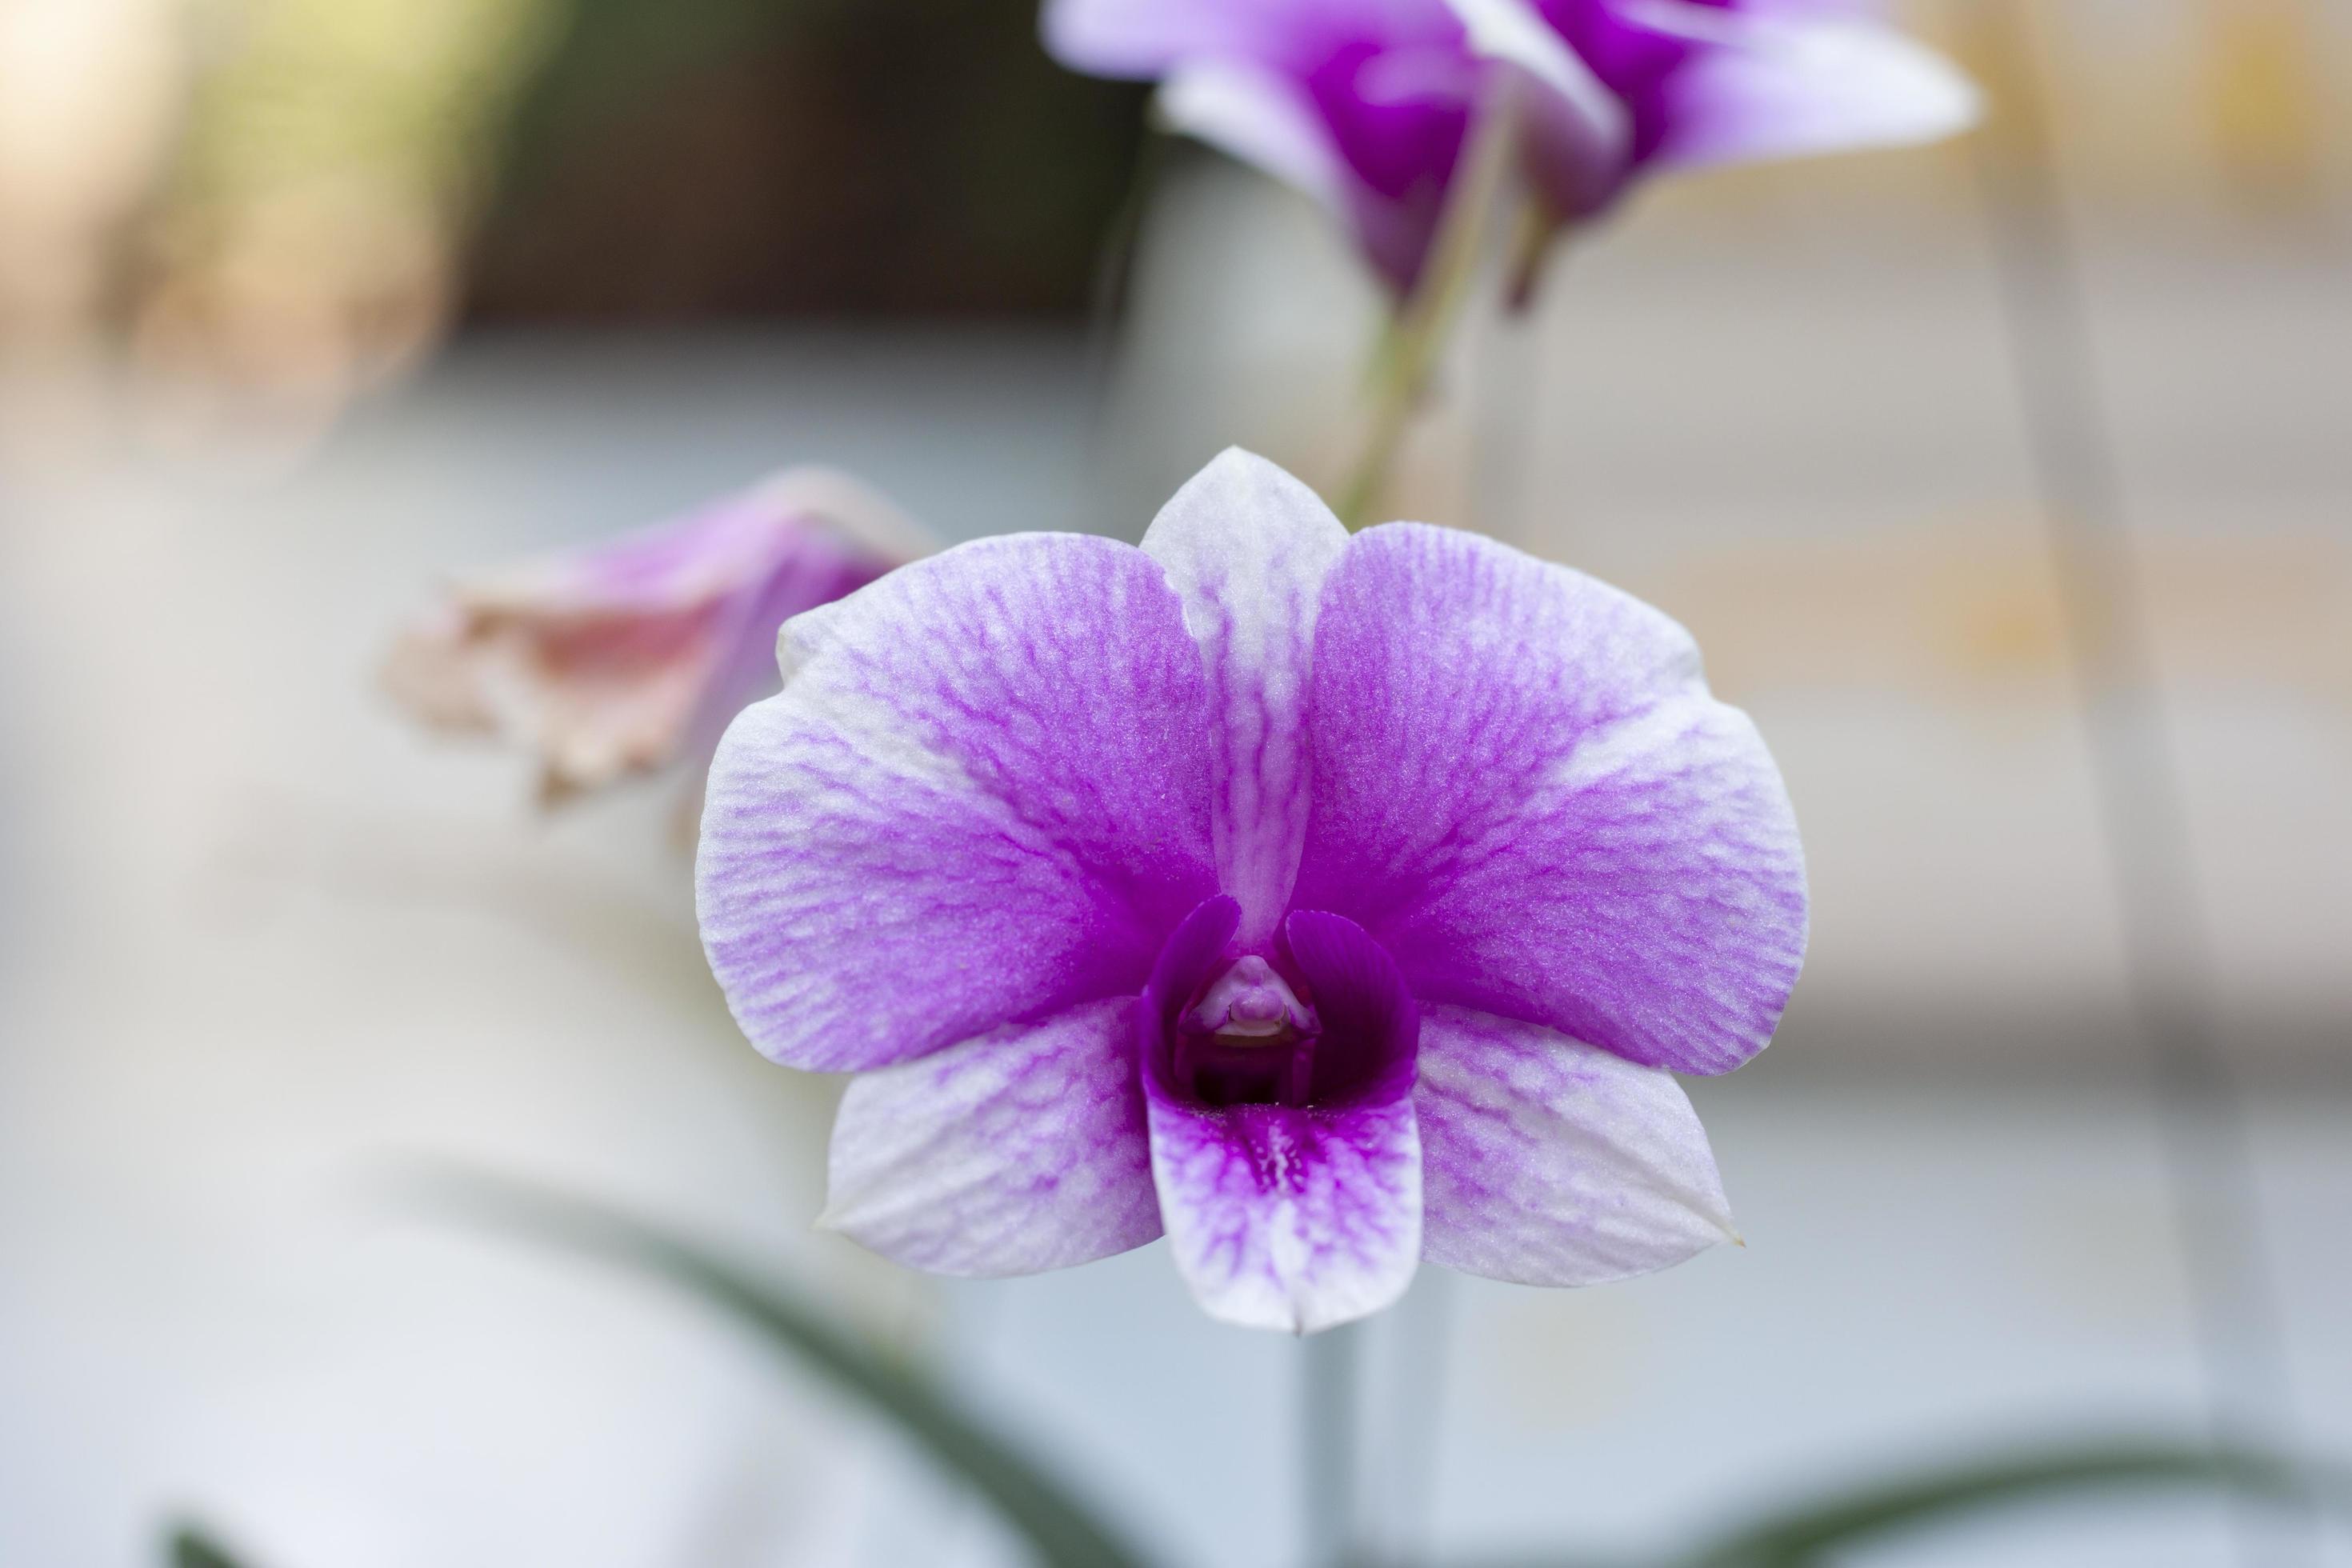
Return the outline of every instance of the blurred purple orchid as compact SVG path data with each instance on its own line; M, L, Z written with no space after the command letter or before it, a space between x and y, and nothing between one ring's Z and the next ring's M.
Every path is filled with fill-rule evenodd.
M444 599L399 635L384 669L386 687L411 715L437 729L505 736L538 757L542 801L550 803L679 762L705 760L729 720L773 681L775 633L786 617L841 597L934 547L925 531L867 487L829 469L796 468L672 521L452 584Z
M1601 584L1472 534L1394 523L1351 537L1312 492L1272 464L1235 450L1214 461L1169 502L1138 548L1095 537L1026 533L961 545L784 626L784 689L736 719L712 763L697 877L705 949L738 1021L764 1055L803 1069L854 1072L834 1133L827 1224L914 1268L991 1277L1072 1266L1170 1236L1178 1268L1209 1313L1242 1324L1310 1331L1375 1311L1402 1292L1421 1258L1501 1279L1575 1286L1663 1268L1731 1234L1707 1140L1672 1072L1727 1072L1767 1044L1800 967L1807 922L1802 858L1784 785L1749 720L1708 695L1689 635L1662 614Z
M1940 58L1868 19L1855 0L1046 0L1043 28L1048 49L1072 68L1109 77L1160 80L1160 105L1169 122L1302 189L1349 223L1373 265L1400 292L1411 289L1426 258L1476 112L1499 71L1518 71L1529 84L1521 130L1523 174L1555 226L1595 216L1644 172L1930 140L1964 127L1977 113L1974 89Z

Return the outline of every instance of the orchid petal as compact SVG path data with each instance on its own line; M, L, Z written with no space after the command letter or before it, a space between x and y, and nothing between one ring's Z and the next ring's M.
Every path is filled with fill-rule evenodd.
M854 1079L845 1096L832 1137L826 1225L894 1260L932 1272L958 1276L1020 1275L1080 1264L1141 1246L1160 1235L1137 1064L1133 997L1088 1002L1034 1026L1013 1026Z
M877 1067L1098 998L1139 992L1167 930L1214 889L1205 695L1200 656L1160 569L1135 548L1096 538L1036 533L975 542L919 563L782 628L785 689L738 716L713 763L698 867L698 905L707 952L736 1018L759 1049L785 1064L828 1071Z
M1415 1099L1423 1152L1425 1258L1486 1278L1548 1286L1587 1286L1665 1268L1736 1235L1704 1129L1674 1077L1529 1023L1441 1005L1423 1010Z
M1708 42L1666 86L1670 130L1657 154L1662 165L1687 167L1931 142L1967 128L1981 116L1980 94L1969 79L1943 57L1895 31L1859 21L1804 17L1793 11L1749 16L1667 0L1649 0L1639 14L1645 23Z
M1317 994L1327 1029L1371 1028L1381 1037L1364 1043L1370 1068L1329 1103L1205 1106L1183 1097L1164 1077L1162 1054L1147 1040L1144 1078L1153 1173L1177 1268L1201 1305L1213 1317L1242 1325L1310 1332L1366 1315L1392 1302L1409 1285L1421 1252L1421 1158L1410 1070L1418 1015L1394 963L1352 921L1303 910L1290 917L1292 955ZM1170 951L1186 958L1161 965L1142 1013L1188 991L1184 973L1234 910L1228 900L1223 910L1203 909L1171 940Z
M1041 37L1048 53L1072 69L1118 79L1158 76L1181 59L1205 53L1248 53L1265 37L1268 8L1261 0L1190 0L1179 5L1161 0L1048 0L1041 15Z
M1142 549L1161 565L1182 601L1185 625L1200 647L1208 681L1213 776L1213 828L1220 885L1242 908L1239 941L1245 949L1263 949L1284 913L1297 868L1309 805L1302 725L1322 583L1348 542L1346 529L1311 489L1270 461L1234 447L1212 461L1170 500L1143 538Z
M1689 635L1665 616L1612 587L1472 534L1398 523L1359 534L1326 583L1309 706L1309 761L1316 790L1294 902L1350 916L1398 957L1414 995L1530 1020L1645 1064L1707 1073L1730 1070L1767 1044L1800 968L1807 923L1803 868L1792 811L1776 767L1746 715L1709 697Z
M1355 181L1311 98L1296 77L1251 62L1213 58L1186 63L1170 70L1154 100L1167 127L1197 139L1296 188L1337 216L1349 220L1355 212Z
M403 631L383 672L394 700L432 727L501 735L537 754L544 798L552 801L679 762L704 762L729 718L773 682L772 643L776 627L790 616L838 598L934 547L924 531L873 490L833 470L797 468L673 521L463 579L450 585L446 600Z
M1570 136L1591 161L1622 163L1631 141L1631 121L1625 106L1528 0L1444 0L1463 25L1472 52L1517 68L1549 91L1573 127Z
M1412 1099L1334 1111L1254 1103L1211 1110L1171 1098L1146 1080L1152 1169L1177 1268L1202 1309L1214 1318L1242 1326L1312 1332L1367 1315L1394 1302L1409 1285L1421 1248L1421 1155Z

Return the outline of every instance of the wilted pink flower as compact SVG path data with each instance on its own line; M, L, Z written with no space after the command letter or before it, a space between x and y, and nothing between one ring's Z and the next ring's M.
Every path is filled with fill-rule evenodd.
M1858 0L1046 0L1043 26L1048 48L1071 68L1103 76L1160 79L1160 105L1170 122L1307 191L1349 224L1378 270L1402 289L1422 268L1475 111L1501 70L1517 70L1529 83L1523 171L1558 224L1597 214L1643 172L1935 139L1974 118L1974 89L1941 58L1867 19Z
M1229 451L1177 493L1137 548L1100 538L1025 533L951 549L784 627L784 689L736 719L712 763L697 875L705 947L737 1020L763 1053L799 1068L854 1072L832 1141L829 1223L883 1254L938 1273L1006 1276L1083 1263L1169 1235L1178 1268L1211 1314L1244 1324L1311 1331L1371 1312L1401 1294L1422 1258L1506 1280L1580 1285L1664 1268L1728 1235L1728 1213L1705 1135L1672 1071L1727 1072L1767 1044L1801 965L1808 907L1797 831L1780 776L1749 720L1709 696L1688 634L1618 590L1475 535L1402 523L1350 536L1311 492L1265 460Z
M541 762L542 798L551 801L684 760L704 758L734 713L772 682L777 630L787 617L841 597L932 548L926 533L876 492L837 472L801 468L684 517L607 541L456 581L440 602L399 636L384 670L389 689L413 715L436 728L499 735L529 751Z

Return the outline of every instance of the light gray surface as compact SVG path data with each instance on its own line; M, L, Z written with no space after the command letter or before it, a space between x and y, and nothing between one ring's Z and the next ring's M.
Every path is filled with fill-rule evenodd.
M1160 1248L1059 1278L927 1291L805 1230L815 1207L825 1098L732 1041L696 958L666 799L649 795L533 824L519 766L419 742L366 695L374 651L432 573L639 521L802 457L855 468L954 537L1019 526L1140 531L1088 473L1094 406L1078 343L983 333L888 342L835 333L618 344L478 344L291 463L160 458L112 425L93 447L11 476L0 559L13 869L0 914L18 932L0 1018L0 1562L135 1563L161 1510L193 1501L278 1564L889 1563L994 1554L986 1530L810 1389L672 1304L588 1273L381 1215L364 1181L396 1155L448 1152L635 1199L837 1284L858 1311L927 1335L999 1410L1188 1561L1276 1563L1294 1538L1293 1345L1212 1327L1189 1307ZM1680 377L1555 383L1592 519L1585 554L1674 604L1738 668L1804 810L1822 910L1812 969L1782 1043L1738 1079L1697 1089L1750 1243L1652 1281L1567 1296L1465 1283L1380 1326L1374 1347L1444 1306L1451 1375L1424 1516L1402 1480L1382 1483L1379 1516L1449 1549L1671 1541L1702 1517L1947 1445L2087 1423L2187 1430L2199 1386L2149 1117L2111 1021L2112 956L2074 741L2044 680L1801 680L1706 576L1715 550L1803 548L1819 503L1832 543L1918 524L1946 504L2013 516L2018 470L1969 456L2008 437L1990 414L1927 432L1892 408L1859 476L1835 420L1775 408L1775 436L1744 447L1722 414L1702 465L1658 431L1685 385L1738 386L1786 345L1738 340L1747 282L1714 273L1727 329L1680 342ZM2323 680L2214 703L2191 735L2226 942L2245 995L2300 985L2303 1044L2263 1058L2305 1092L2261 1102L2256 1131L2310 1436L2352 1450L2346 1211L2352 1187L2343 1049L2346 820L2344 692ZM2030 1516L1878 1562L2206 1565L2227 1561L2214 1509ZM1697 283L1644 292L1624 260L1614 342L1561 367L1622 361ZM2343 491L2327 452L2273 440L2291 522ZM1828 349L1793 363L1778 394L1834 413L1847 363ZM2215 383L2213 415L2262 425L2242 385ZM2165 412L2154 437L2168 464L2196 420ZM2221 460L2211 494L2236 496L2253 472ZM1916 327L1973 353L1968 324ZM2182 299L2236 298L2200 273Z

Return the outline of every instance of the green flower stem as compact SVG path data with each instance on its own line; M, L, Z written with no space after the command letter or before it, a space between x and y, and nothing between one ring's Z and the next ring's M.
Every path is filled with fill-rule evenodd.
M1371 410L1364 445L1341 495L1338 514L1351 531L1364 527L1381 499L1403 436L1478 271L1482 240L1508 189L1519 140L1521 83L1513 74L1500 73L1494 91L1476 121L1465 159L1466 169L1447 205L1420 279L1398 309L1375 353L1371 374Z

